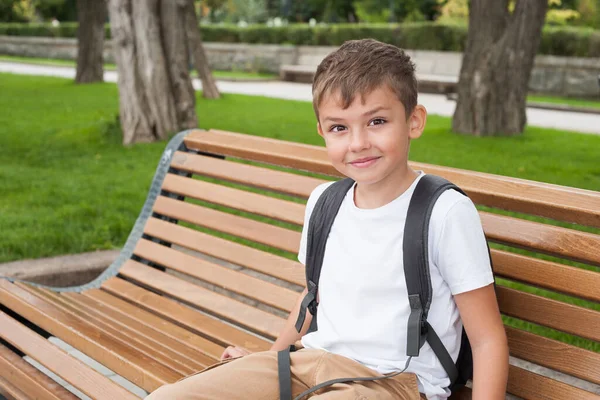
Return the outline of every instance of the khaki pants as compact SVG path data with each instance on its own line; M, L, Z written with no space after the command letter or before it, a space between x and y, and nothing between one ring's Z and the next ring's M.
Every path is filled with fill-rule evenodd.
M279 390L277 360L277 352L270 351L251 354L242 358L217 364L198 373L185 378L176 383L163 386L147 397L148 400L279 400ZM308 389L328 380L342 378L378 376L376 372L348 358L319 350L301 349L291 354L292 395L296 396ZM413 374L406 373L388 379L372 382L337 384L321 389L310 396L320 400L334 400L341 399L364 400L371 399L418 400L422 398L418 390L417 377Z

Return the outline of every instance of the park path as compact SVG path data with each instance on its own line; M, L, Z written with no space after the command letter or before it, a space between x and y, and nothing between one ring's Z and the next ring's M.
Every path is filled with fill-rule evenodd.
M312 101L311 84L276 81L260 81L256 82L242 81L230 81L218 80L217 85L222 93L253 95L290 100ZM595 114L527 108L528 125L532 126L595 134L600 134L600 114ZM69 67L47 66L8 62L0 62L0 72L28 75L49 76L61 77L75 79L75 68ZM430 114L445 116L452 116L456 105L455 101L449 99L444 95L420 93L419 102L425 106ZM105 82L117 82L117 71L105 71ZM195 78L194 85L197 91L201 89L201 82Z

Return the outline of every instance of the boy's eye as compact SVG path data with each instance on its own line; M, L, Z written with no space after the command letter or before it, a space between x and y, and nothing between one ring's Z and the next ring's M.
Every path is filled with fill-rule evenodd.
M335 125L331 127L330 127L329 131L332 132L340 132L346 129L345 126L339 125Z
M371 122L372 125L378 125L386 123L386 120L382 118L375 118L377 119L373 119Z

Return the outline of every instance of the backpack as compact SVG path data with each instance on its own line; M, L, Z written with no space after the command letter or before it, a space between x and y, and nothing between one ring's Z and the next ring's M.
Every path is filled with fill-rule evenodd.
M428 238L429 224L433 208L440 195L451 188L466 196L460 188L443 178L433 175L425 175L418 182L409 204L404 232L403 249L404 270L411 312L408 319L407 330L407 355L409 359L419 356L420 349L427 341L451 380L450 391L455 391L465 385L473 375L473 363L470 343L463 326L460 351L456 363L452 359L449 353L427 319L432 299L432 291L429 270ZM325 190L316 203L310 218L307 235L306 275L308 293L303 300L295 327L299 333L305 321L307 309L313 316L308 333L318 330L317 316L317 298L319 281L327 239L336 216L344 198L354 183L353 179L347 178L332 184ZM285 380L289 373L289 352L284 351L279 354L280 393L282 399L292 397ZM336 380L335 383L368 380L374 379L349 378L344 380ZM326 381L320 388L334 383ZM309 391L317 390L316 386ZM375 379L382 379L388 376Z

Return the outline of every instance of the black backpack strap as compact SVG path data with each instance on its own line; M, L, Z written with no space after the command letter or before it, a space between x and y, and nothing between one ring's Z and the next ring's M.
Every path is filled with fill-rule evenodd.
M439 338L427 321L428 314L432 297L431 281L429 269L428 237L429 231L429 225L433 208L437 200L446 190L453 189L465 194L459 188L450 182L440 177L432 175L425 175L418 182L410 202L406 221L403 244L404 264L404 269L411 311L408 320L407 343L407 355L417 357L425 341L429 343L453 383L458 375L458 370L451 357Z
M325 250L326 244L330 231L340 207L348 191L353 186L354 182L351 178L345 178L330 185L321 195L313 208L309 222L307 237L306 268L306 276L308 293L303 300L301 306L298 318L295 326L297 331L300 332L305 321L307 308L313 316L309 332L317 331L316 311L318 305L317 301L318 287Z
M280 400L292 400L291 375L291 366L290 353L296 350L294 345L293 345L286 349L278 352L278 374L279 384Z
M427 341L448 375L452 386L459 376L459 372L457 366L448 352L446 348L437 334L428 322L426 322L427 335L426 338Z

